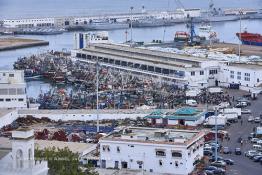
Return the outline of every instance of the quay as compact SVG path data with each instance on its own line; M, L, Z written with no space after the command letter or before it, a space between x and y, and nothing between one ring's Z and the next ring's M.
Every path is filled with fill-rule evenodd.
M10 38L0 38L0 51L10 50L22 48L33 47L38 46L42 46L49 45L49 42L47 41L31 39L17 38L12 38L8 37Z
M242 43L241 48L241 55L250 56L254 55L262 57L262 48L259 46L247 45L243 45ZM239 46L238 44L228 43L216 43L212 44L212 47L215 48L230 48L234 50L235 54L238 54L239 52Z

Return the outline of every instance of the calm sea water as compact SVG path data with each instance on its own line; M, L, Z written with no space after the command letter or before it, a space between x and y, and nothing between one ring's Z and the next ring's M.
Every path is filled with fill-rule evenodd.
M136 11L140 11L142 6L149 10L172 10L178 7L182 7L177 3L177 0L0 0L0 18L14 18L27 17L50 16L56 16L77 15L96 14L118 12L127 12L132 5ZM236 7L255 8L262 7L262 0L213 0L216 6L224 8L227 7ZM185 8L207 8L210 0L180 0Z
M172 10L180 6L174 0L0 0L0 19L21 18L53 16L84 15L92 15L119 12L127 12L132 5L136 11L140 11L143 5L149 10ZM65 49L69 50L73 48L73 33L68 32L61 35L41 36L20 36L20 37L40 39L49 41L51 45L47 46L30 48L8 51L0 52L0 69L11 69L14 62L19 57L35 54L49 50L60 50ZM174 34L177 31L185 31L186 29L184 24L174 25L176 26L166 27L135 29L133 31L133 37L135 41L144 41L148 42L154 39L167 40L173 40ZM213 24L213 28L218 34L221 41L239 43L235 33L239 31L239 21L234 21L235 22L217 23ZM217 7L228 8L232 7L234 8L238 7L249 8L262 8L262 0L213 0L213 1ZM51 86L47 83L39 82L30 82L28 85L29 96L35 97L39 92L48 90ZM208 8L209 0L180 0L185 8ZM262 20L244 20L242 26L248 28L249 31L261 33ZM109 35L110 39L116 42L125 42L125 30L116 30L114 31L109 31Z

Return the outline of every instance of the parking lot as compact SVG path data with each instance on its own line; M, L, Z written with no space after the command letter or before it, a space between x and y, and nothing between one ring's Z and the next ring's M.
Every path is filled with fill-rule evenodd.
M257 100L252 101L250 106L246 107L246 109L250 109L252 113L253 114L242 114L242 117L243 123L241 126L241 119L236 123L231 125L227 130L228 131L230 136L230 141L224 140L222 143L223 146L227 146L228 147L232 150L232 154L218 154L224 158L229 158L235 161L235 165L229 166L227 168L227 174L231 175L261 175L262 173L262 164L259 163L261 162L255 162L252 160L244 156L244 152L249 150L252 149L253 144L248 141L248 137L251 132L253 132L253 128L260 125L260 123L252 123L247 121L249 116L252 115L257 118L262 112L262 95L259 95ZM235 99L240 95L242 95L240 91L238 91L230 90L230 96L234 95ZM235 156L234 151L236 147L241 148L242 154L243 155L236 155ZM242 137L244 140L242 147L241 144L237 142L238 137Z

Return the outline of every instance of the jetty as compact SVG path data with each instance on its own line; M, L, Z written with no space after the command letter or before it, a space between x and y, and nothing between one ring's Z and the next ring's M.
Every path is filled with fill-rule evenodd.
M6 38L0 38L0 51L11 50L16 49L29 47L42 46L49 45L49 42L47 41L32 39L19 38L13 37L8 37Z

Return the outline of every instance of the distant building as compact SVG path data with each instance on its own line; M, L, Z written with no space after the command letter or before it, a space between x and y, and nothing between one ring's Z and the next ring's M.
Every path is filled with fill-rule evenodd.
M3 20L3 26L9 28L24 28L41 27L53 27L55 24L55 19L53 18L26 18L24 19L7 19Z
M178 126L176 125L185 126L194 127L198 125L203 123L205 119L205 116L206 112L202 110L195 108L185 107L177 110L173 113L165 113L165 114L160 111L156 111L145 117L151 125L166 126Z
M0 175L47 175L48 173L48 169L47 162L45 161L35 161L34 156L34 131L26 128L22 128L12 132L12 152L3 157L0 161Z
M108 32L104 31L100 31L102 32L97 32L81 33L75 33L74 36L74 49L82 49L87 47L88 45L96 43L109 43Z
M262 89L262 64L236 63L228 63L226 64L221 64L221 69L222 73L220 76L220 82L222 86L229 87L235 87L243 90L250 91L261 91Z
M125 169L138 170L155 173L162 173L173 174L186 175L193 171L194 168L197 161L203 157L203 139L204 133L200 131L178 130L167 129L147 128L130 127L122 130L118 133L114 133L99 140L100 148L100 167L102 168Z
M154 76L159 77L166 79L173 80L174 84L180 87L198 87L202 88L205 87L218 85L219 65L218 61L205 58L181 55L162 51L158 50L150 50L146 48L130 47L131 46L120 44L99 43L93 44L79 50L72 50L72 55L84 63L95 64L98 58L100 65L126 71L130 71L135 73L146 74L150 76Z
M9 70L7 71L0 71L0 108L25 108L27 107L26 88L26 84L24 80L24 72L22 71L13 70Z

